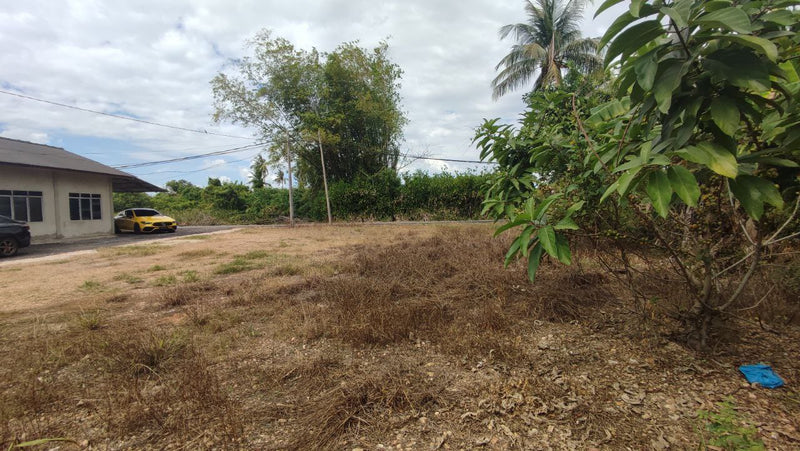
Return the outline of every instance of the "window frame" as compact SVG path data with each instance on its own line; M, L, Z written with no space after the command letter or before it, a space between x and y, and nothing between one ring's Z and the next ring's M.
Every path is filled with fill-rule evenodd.
M44 197L42 191L24 190L5 190L0 190L0 202L8 207L0 209L0 214L18 220L31 223L44 222ZM35 199L39 202L34 202L34 206L38 205L38 209L32 210L31 199Z
M68 196L70 215L70 221L76 221L102 220L102 195L95 193L81 193L69 192Z

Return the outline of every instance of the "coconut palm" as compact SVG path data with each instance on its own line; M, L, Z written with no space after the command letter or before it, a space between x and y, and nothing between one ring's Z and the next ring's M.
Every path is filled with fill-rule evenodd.
M527 0L525 7L528 18L526 23L509 24L502 27L499 33L502 40L511 34L516 42L512 47L510 53L503 58L495 69L501 71L492 82L494 100L525 85L538 73L537 77L533 85L533 90L561 85L562 79L562 70L567 68L585 73L589 73L602 68L602 62L597 54L598 48L596 40L582 38L579 26L587 0L569 0L565 3L559 0Z

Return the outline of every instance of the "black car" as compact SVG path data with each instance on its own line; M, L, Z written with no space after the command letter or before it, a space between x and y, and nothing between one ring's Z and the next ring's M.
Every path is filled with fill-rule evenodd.
M19 248L29 246L31 237L29 227L25 222L19 221L0 215L0 257L8 257L16 255Z

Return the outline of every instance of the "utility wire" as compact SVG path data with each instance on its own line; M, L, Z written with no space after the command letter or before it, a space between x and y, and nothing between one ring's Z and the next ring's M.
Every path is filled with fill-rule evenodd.
M207 153L187 156L170 159L138 163L134 163L112 166L117 169L128 169L151 166L170 163L197 159L228 154L250 150L264 145L269 143L264 142L254 143L254 144Z
M61 107L80 111L103 115L109 117L131 121L161 127L190 132L208 135L240 139L252 140L252 137L247 137L211 132L204 130L200 130L159 123L136 118L103 112L47 100L12 92L0 90L0 94L8 95Z

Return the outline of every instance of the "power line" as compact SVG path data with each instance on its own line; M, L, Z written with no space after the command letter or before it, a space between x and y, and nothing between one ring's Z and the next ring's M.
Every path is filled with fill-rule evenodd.
M253 149L269 143L264 142L260 142L244 146L201 154L187 156L170 159L138 163L134 163L112 166L117 169L128 169L151 166L176 162L191 160L240 152Z
M190 132L208 135L240 139L252 140L252 137L247 137L211 132L204 130L191 129L172 125L159 123L151 121L99 111L89 109L61 103L3 90L0 90L0 94L8 95L61 107L105 116L120 119L161 127Z
M174 173L184 174L191 173L201 172L217 167L235 163L247 160L254 158L256 154L240 159L234 160L218 163L199 169L195 170L181 171L174 170L168 171L158 171L149 173L139 174L135 174L138 176L143 176L163 174Z

